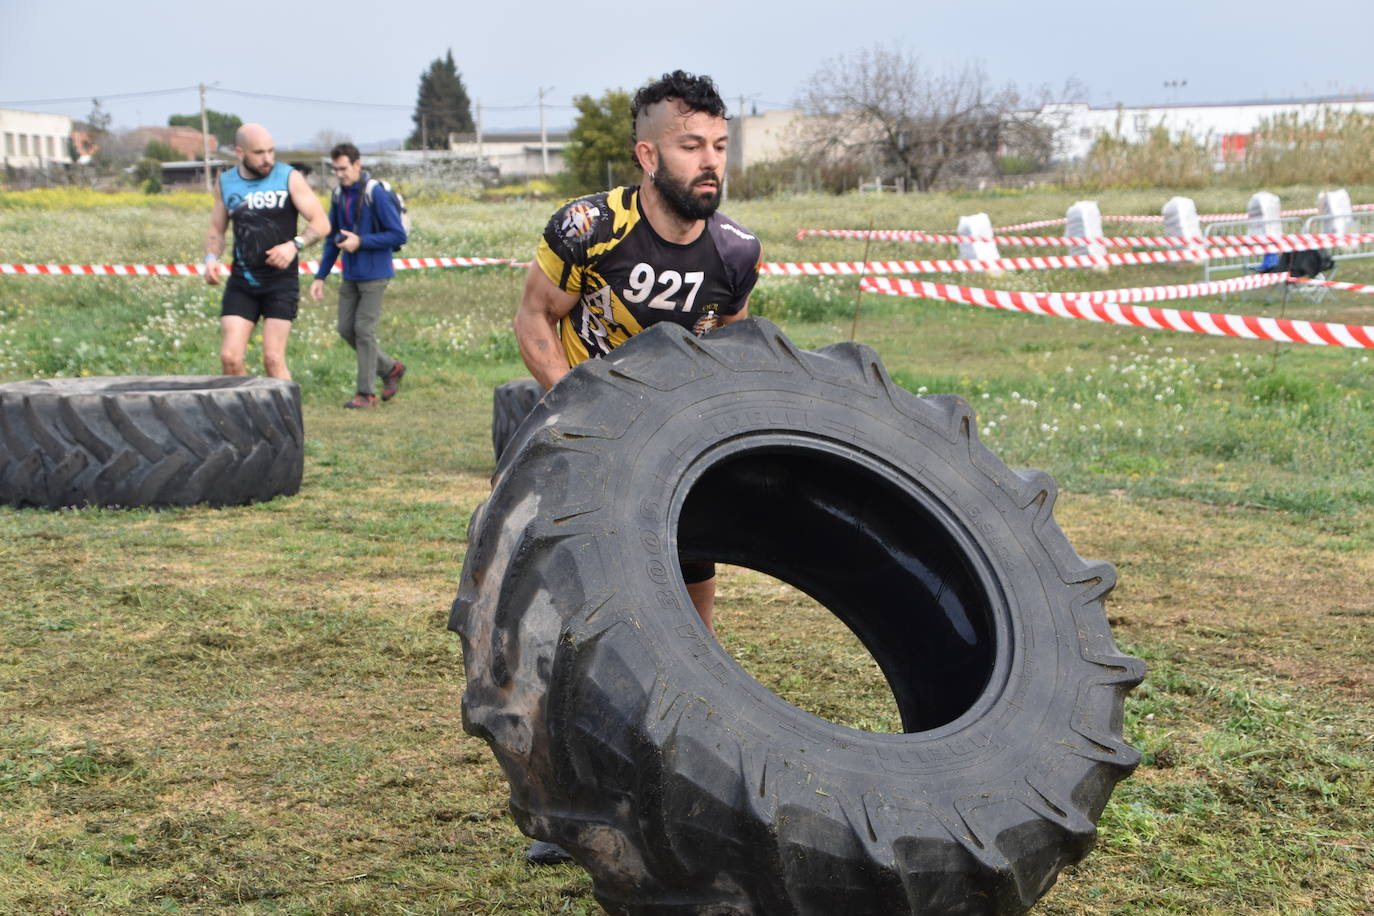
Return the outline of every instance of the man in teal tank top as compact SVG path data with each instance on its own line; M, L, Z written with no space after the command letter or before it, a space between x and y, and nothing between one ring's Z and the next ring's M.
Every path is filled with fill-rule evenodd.
M218 286L224 269L220 262L225 246L225 233L231 218L234 225L234 251L221 307L221 364L224 375L245 375L244 353L259 317L263 320L263 356L265 370L270 377L290 379L285 347L300 298L298 259L301 249L322 239L329 232L329 219L301 173L284 163L276 163L272 136L262 125L247 124L239 128L234 141L239 166L219 176L206 244L206 282ZM303 233L296 235L297 216L304 216L309 224Z

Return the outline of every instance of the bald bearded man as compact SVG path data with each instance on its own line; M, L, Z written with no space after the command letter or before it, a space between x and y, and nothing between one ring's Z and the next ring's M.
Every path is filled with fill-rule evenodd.
M328 216L299 171L284 163L276 163L272 135L260 124L245 124L236 132L235 149L240 165L219 176L206 242L205 279L212 286L220 283L226 230L232 218L234 225L234 255L222 300L220 357L223 375L245 375L245 349L259 318L263 320L263 356L265 372L272 377L290 380L286 359L286 343L301 298L298 257L302 249L322 239L329 231ZM296 234L298 215L309 222L304 232Z

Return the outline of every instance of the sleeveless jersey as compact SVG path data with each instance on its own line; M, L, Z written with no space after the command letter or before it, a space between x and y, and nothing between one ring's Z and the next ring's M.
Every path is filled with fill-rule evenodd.
M720 213L712 214L699 238L685 245L667 242L655 232L639 206L639 188L624 187L574 200L558 210L548 224L535 257L540 269L560 290L580 296L572 311L559 322L559 336L570 365L602 356L650 324L670 320L700 335L717 326L720 315L734 315L745 306L757 279L762 249L756 237Z
M276 163L267 177L251 180L243 178L238 167L222 172L219 181L220 193L225 207L233 223L234 252L231 274L242 278L253 286L265 285L289 276L294 278L298 271L296 257L286 269L272 268L265 260L267 250L295 237L297 225L297 210L290 196L288 181L293 168L286 163Z

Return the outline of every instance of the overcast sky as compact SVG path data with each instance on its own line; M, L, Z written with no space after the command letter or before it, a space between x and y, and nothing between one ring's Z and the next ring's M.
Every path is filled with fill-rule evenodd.
M545 88L549 128L571 126L573 95L634 88L665 70L680 68L713 76L732 110L788 107L824 60L879 43L915 53L933 71L978 61L993 79L1027 88L1081 81L1093 105L1219 102L1374 91L1368 44L1374 40L1374 4L1367 0L1333 0L1309 7L1264 0L1221 2L1166 0L1134 4L1071 2L931 2L851 0L822 4L759 0L725 3L708 0L673 5L577 0L477 4L429 1L382 4L329 0L312 5L184 3L0 0L0 106L86 117L98 96L118 128L165 123L169 114L198 112L197 84L207 83L209 107L269 126L280 148L309 143L326 130L364 144L408 135L420 73L450 48L473 101L482 101L485 131L537 126L539 90Z

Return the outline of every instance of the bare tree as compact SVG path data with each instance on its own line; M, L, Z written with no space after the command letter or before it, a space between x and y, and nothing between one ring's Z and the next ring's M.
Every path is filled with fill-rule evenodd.
M318 131L313 140L314 148L326 154L335 146L344 142L351 142L351 137L346 133L342 133L330 128L325 128Z
M965 171L978 162L992 168L1011 114L1021 100L1013 85L994 86L979 64L971 63L945 74L929 72L914 53L878 46L826 61L810 79L800 105L810 117L803 141L808 154L829 160L860 158L886 177L902 177L908 186L927 191L948 171Z

